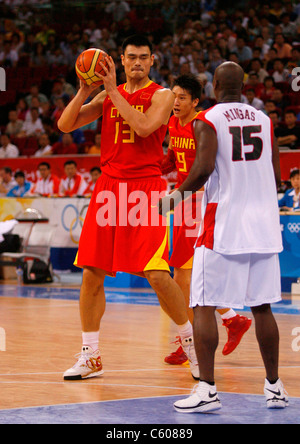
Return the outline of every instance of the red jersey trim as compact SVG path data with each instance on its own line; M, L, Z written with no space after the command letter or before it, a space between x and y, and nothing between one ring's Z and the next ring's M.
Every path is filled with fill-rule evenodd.
M273 125L273 123L271 119L270 120L270 129L271 143L271 147L273 151L274 132Z
M218 204L216 203L208 203L206 209L204 219L204 229L202 234L198 239L195 247L199 247L203 245L207 248L209 249L213 249L214 241L215 218Z
M206 113L212 109L214 107L212 107L208 109L204 111L203 110L199 117L200 121L201 120L210 126L215 132L216 133L217 133L216 129L213 123L206 119Z

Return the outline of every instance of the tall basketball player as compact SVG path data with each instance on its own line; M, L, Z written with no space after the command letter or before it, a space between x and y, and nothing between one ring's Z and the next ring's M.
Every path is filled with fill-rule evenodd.
M280 271L278 254L282 249L282 243L277 202L276 183L280 183L279 151L273 133L272 123L266 115L250 106L241 103L244 72L240 66L232 62L226 62L217 68L214 78L214 89L218 104L201 115L202 124L196 158L188 178L174 194L163 198L174 205L181 199L185 191L196 191L205 184L203 231L197 241L194 258L191 286L191 306L194 310L194 339L200 371L200 382L190 397L175 403L174 408L181 413L205 412L222 408L215 385L214 364L215 352L218 345L218 332L215 313L216 306L228 306L239 309L246 305L251 307L255 319L256 334L266 371L264 390L268 408L285 408L288 404L288 399L278 373L279 345L279 332L270 304L281 300ZM160 212L166 203L160 202Z
M176 169L178 179L175 188L180 187L187 177L196 157L196 149L199 139L199 126L201 126L201 111L196 111L202 92L202 86L195 75L183 75L175 79L172 90L175 96L173 113L168 126L170 139L168 153L162 167L163 175ZM189 304L191 275L195 243L197 239L201 217L201 205L202 191L185 203L184 208L180 207L175 208L173 232L173 250L169 265L174 267L174 278L182 290L185 297L187 308ZM228 340L223 349L223 354L228 355L234 351L251 325L252 321L246 317L238 315L234 310L225 307L216 309L220 314L228 334ZM165 362L172 365L177 365L186 362L187 358L180 344L178 349L165 358ZM193 310L188 308L189 319L193 323ZM192 219L196 216L196 220Z
M64 373L64 379L84 379L103 374L99 348L99 336L100 322L105 310L104 278L107 274L113 276L119 271L145 276L157 295L162 307L175 323L185 351L189 359L192 375L198 379L199 370L193 344L193 334L182 292L169 273L167 231L166 225L160 217L153 224L151 215L158 212L150 197L153 192L157 192L157 203L160 194L165 192L165 182L161 178L162 146L174 100L173 92L160 86L149 80L149 72L154 60L151 44L144 36L131 36L124 42L122 60L126 76L126 83L117 87L115 66L111 57L107 58L108 68L103 65L106 76L97 75L104 83L105 90L97 95L89 104L83 105L93 88L81 83L78 93L66 108L59 121L59 128L65 132L70 132L97 119L102 115L101 162L102 174L95 187L83 227L75 264L83 268L83 277L80 296L80 308L83 344L81 354L77 363ZM135 212L136 198L141 198L146 208L141 208L150 217L136 224ZM146 203L142 198L146 195Z

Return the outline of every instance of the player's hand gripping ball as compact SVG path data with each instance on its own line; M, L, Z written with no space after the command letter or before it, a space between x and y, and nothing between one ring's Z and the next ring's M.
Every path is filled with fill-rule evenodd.
M95 74L95 71L101 75L105 76L106 74L99 62L108 67L105 57L108 57L107 53L106 53L100 49L91 48L82 52L78 57L76 61L75 67L78 78L88 85L93 84L99 86L103 84L103 81L98 78Z

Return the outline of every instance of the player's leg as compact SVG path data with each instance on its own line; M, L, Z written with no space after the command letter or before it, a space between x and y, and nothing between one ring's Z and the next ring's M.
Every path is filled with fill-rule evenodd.
M64 373L64 380L79 380L99 376L103 373L102 364L99 349L99 335L100 323L105 310L106 303L105 298L104 287L105 271L91 267L85 267L83 271L82 283L80 293L80 312L82 331L82 349L74 366Z
M285 408L288 404L288 397L283 385L279 377L278 371L279 363L279 333L277 324L269 304L265 304L251 309L255 319L255 327L257 340L259 344L260 350L266 371L266 377L264 391L266 398L268 408Z
M170 276L169 272L162 270L153 270L151 271L145 271L145 276L158 297L160 304L162 308L174 322L178 328L178 332L183 349L188 358L192 375L195 379L199 379L199 370L194 348L193 333L192 325L188 318L187 310L183 294L179 286Z
M175 266L174 271L174 279L181 289L183 293L188 314L188 317L192 325L193 322L193 310L189 306L190 289L191 273L191 269L176 268ZM187 362L188 358L184 352L180 340L178 336L174 342L178 347L175 351L166 356L164 360L166 364L175 365L181 365Z
M174 403L175 410L181 413L209 412L220 409L222 406L218 396L214 379L214 370L215 354L218 344L218 330L215 312L215 307L196 306L194 309L194 335L195 347L199 368L200 382L194 389L191 395L187 398Z

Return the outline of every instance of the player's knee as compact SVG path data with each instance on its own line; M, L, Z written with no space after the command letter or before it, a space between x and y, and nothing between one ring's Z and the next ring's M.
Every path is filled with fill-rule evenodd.
M83 271L83 280L82 278L83 285L87 286L92 289L94 287L100 287L104 285L104 281L106 274L104 271L96 268L90 267L86 267Z
M149 283L154 290L160 289L161 287L165 286L170 278L170 277L169 273L165 271L160 271L155 270L151 271L145 272L145 275Z

